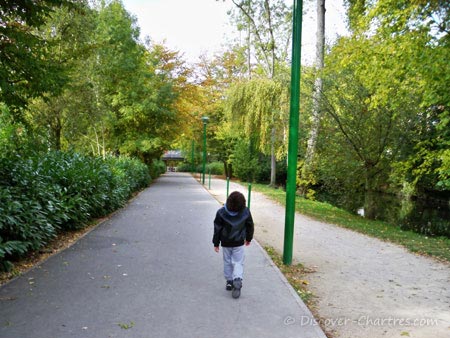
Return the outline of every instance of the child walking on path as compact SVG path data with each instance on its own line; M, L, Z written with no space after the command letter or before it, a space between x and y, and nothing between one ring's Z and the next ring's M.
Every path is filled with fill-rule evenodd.
M220 245L222 246L224 267L224 276L226 280L226 290L232 290L232 298L239 298L242 286L243 275L244 251L244 245L248 246L253 238L254 228L253 220L250 211L246 206L246 201L244 195L237 191L233 191L228 197L225 205L217 211L214 223L214 232L213 239L214 249L218 254Z

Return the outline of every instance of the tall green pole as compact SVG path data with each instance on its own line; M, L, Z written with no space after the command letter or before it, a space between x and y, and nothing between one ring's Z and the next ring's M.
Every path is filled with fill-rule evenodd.
M252 185L250 182L248 185L248 200L247 206L250 210L251 195Z
M209 118L205 116L203 118L202 116L203 126L203 159L202 174L203 172L202 183L204 186L205 182L206 164L206 125Z
M193 175L195 171L194 163L195 147L195 142L196 141L192 140L192 144L191 157L191 169Z
M300 95L301 54L301 37L302 15L302 10L303 0L294 0L293 13L292 65L291 68L291 88L290 109L289 132L288 155L287 183L286 188L286 200L285 223L284 244L283 261L285 265L290 265L292 261L295 211L296 185L297 169L298 142Z

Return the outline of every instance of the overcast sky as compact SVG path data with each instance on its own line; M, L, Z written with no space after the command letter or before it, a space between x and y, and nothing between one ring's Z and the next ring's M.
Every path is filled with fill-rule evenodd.
M230 26L227 11L232 8L231 0L221 1L207 0L122 0L125 7L129 12L137 17L142 39L148 36L155 42L162 42L172 50L177 50L184 54L186 60L190 62L196 62L201 54L207 52L211 57L215 51L219 51L233 32L234 28ZM316 28L315 13L315 1L304 1L307 12L303 17L302 52L302 62L309 62L313 61ZM341 0L329 0L325 3L327 8L326 17L326 30L327 42L335 39L336 35L342 35L346 33L345 24L345 12ZM291 1L286 0L289 4Z

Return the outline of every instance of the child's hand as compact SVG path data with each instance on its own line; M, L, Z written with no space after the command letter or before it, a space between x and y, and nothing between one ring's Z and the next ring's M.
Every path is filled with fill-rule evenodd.
M245 246L249 246L251 242L247 241L245 241Z
M217 246L218 247L214 247L214 250L217 254L219 251L219 247Z

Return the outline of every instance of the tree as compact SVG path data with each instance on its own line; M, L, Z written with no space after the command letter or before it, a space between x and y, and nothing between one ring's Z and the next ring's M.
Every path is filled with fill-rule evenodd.
M196 65L195 76L195 83L199 92L199 99L194 110L197 112L192 123L192 135L189 140L194 139L197 144L199 144L202 131L200 121L200 115L207 115L210 119L207 130L208 151L215 155L215 159L222 162L224 166L224 172L227 177L233 177L233 163L232 159L235 146L238 138L236 130L233 130L229 121L225 113L225 94L232 84L245 76L246 70L245 64L246 62L241 48L235 46L222 53L217 53L211 60L204 55ZM189 152L191 148L191 144L189 141L184 148Z
M33 1L29 0L19 1L8 1L0 0L0 7L0 63L0 101L8 105L13 115L15 120L23 120L22 110L27 104L30 98L38 97L49 91L57 92L67 79L60 64L53 62L53 58L50 52L52 41L41 36L38 29L42 26L57 6L69 6L74 9L75 1L63 0L51 0Z
M113 1L106 5L101 5L98 9L98 16L95 35L97 44L91 70L91 79L98 119L91 125L88 137L96 142L102 153L109 152L127 154L139 157L149 164L161 155L178 131L177 124L182 126L182 121L177 114L175 103L179 93L175 93L176 80L186 77L177 53L171 52L159 45L148 45L147 48L139 42L139 28L136 23L136 19L127 12L120 1Z
M447 89L450 83L448 58L449 52L449 21L450 6L448 2L436 0L400 1L379 0L373 2L354 0L348 0L347 4L351 27L355 36L371 36L383 50L390 52L377 54L379 59L393 58L397 61L391 65L392 72L381 71L377 79L384 77L396 81L400 72L402 83L397 83L400 88L408 88L410 91L402 91L394 95L413 96L417 104L416 113L410 117L416 124L406 141L391 178L401 186L408 186L408 190L417 190L421 193L428 191L448 189L449 169L448 162L448 147L450 143L450 136L448 130L450 97ZM374 76L374 84L378 81ZM420 97L418 103L415 97Z
M321 107L320 106L322 92L323 88L322 75L322 71L324 67L325 28L325 0L317 0L317 21L316 58L315 62L316 72L317 73L314 85L312 116L311 129L310 129L304 163L301 170L302 182L304 182L300 188L302 190L302 194L305 195L308 189L308 185L311 184L312 170L316 149L316 144L319 132L321 116L320 111Z
M350 18L354 36L347 38L341 38L331 51L326 61L324 95L323 103L327 113L324 123L324 135L320 139L320 184L330 187L334 179L339 190L343 185L348 192L362 187L366 197L366 211L371 217L372 191L390 191L398 193L406 187L410 192L422 194L444 188L448 178L448 167L446 148L449 142L448 125L448 90L448 72L448 63L445 56L449 52L447 33L439 28L446 27L441 18L447 17L448 6L435 7L435 2L392 2L380 0L375 2L354 1Z
M247 60L255 59L256 63L254 72L261 77L265 77L276 81L280 81L278 71L283 68L287 58L291 32L292 13L284 1L280 0L273 1L265 0L231 0L238 10L234 17L239 30L247 29L248 33L247 46ZM276 142L277 136L280 132L277 128L275 121L277 117L272 115L271 122L272 128L270 132L271 136L269 141L271 149L271 177L270 184L275 186L276 176ZM252 55L250 46L255 50ZM273 109L273 113L281 107ZM248 74L252 74L250 68Z
M177 52L173 52L161 45L149 44L145 46L138 41L139 31L135 19L127 12L119 1L112 1L108 5L102 4L97 8L91 9L87 7L82 11L71 13L63 8L54 11L46 24L41 29L41 34L51 36L55 42L52 51L56 62L64 65L68 81L58 92L48 91L44 96L45 100L34 100L29 109L28 117L35 130L40 132L48 148L60 149L75 148L79 150L105 156L106 153L119 153L137 156L150 164L154 158L159 158L162 153L181 133L187 124L189 107L179 98L187 98L194 86L188 82L190 70L185 67Z
M239 131L241 137L250 140L254 143L254 148L267 155L278 155L279 158L286 153L284 135L277 136L273 131L275 125L279 127L279 130L285 130L287 122L286 112L287 100L287 89L282 83L264 79L253 79L249 81L243 81L235 84L229 89L225 108L228 115L228 120L231 121L231 127ZM273 165L271 168L271 183L273 180Z
M93 113L92 94L88 96L90 84L86 71L93 54L95 42L93 34L96 26L95 12L87 6L81 8L80 4L76 11L63 7L55 9L48 18L46 22L40 29L40 35L47 40L52 40L50 53L53 57L53 62L60 65L60 69L64 71L67 81L58 91L47 90L42 97L30 101L28 105L28 119L36 134L45 135L47 148L61 150L68 139L74 141L74 134L87 129L90 123L86 121L86 116Z
M375 96L364 82L364 79L359 78L351 69L345 69L327 77L326 103L324 108L331 118L326 124L327 139L333 138L333 145L328 144L329 149L322 149L329 157L334 158L334 177L342 177L351 174L349 183L356 191L360 185L365 193L365 209L367 217L373 217L374 194L379 188L389 171L390 163L395 159L402 144L397 140L402 140L409 129L408 122L412 107L405 106L405 110L401 114L394 109L395 102L388 101L381 103L376 101Z

